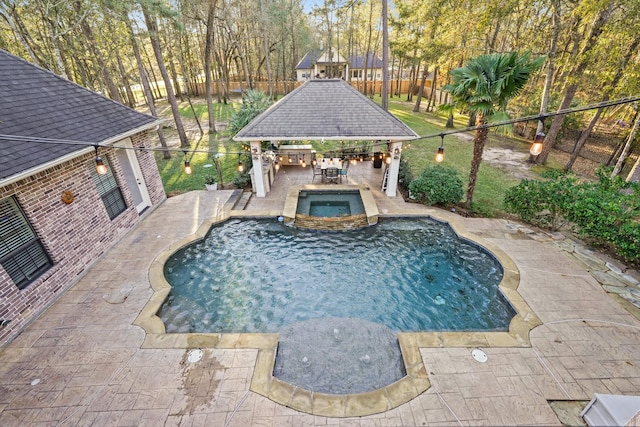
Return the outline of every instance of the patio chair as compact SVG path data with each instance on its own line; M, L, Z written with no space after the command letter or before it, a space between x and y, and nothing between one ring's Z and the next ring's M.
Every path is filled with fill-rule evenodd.
M344 161L342 165L342 169L339 170L340 180L341 183L342 181L343 176L344 177L348 183L348 171L350 164L351 163L347 160L345 161Z
M330 182L338 183L339 177L339 175L338 168L332 167L326 169L326 173L325 178L327 183L332 183Z
M321 178L321 183L323 180L324 171L321 168L320 164L315 164L317 165L312 168L313 175L312 180L312 184L314 181L316 176L320 176Z

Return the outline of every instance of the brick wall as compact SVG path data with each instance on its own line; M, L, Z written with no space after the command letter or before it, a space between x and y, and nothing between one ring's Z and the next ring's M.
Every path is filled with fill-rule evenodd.
M128 208L114 219L110 219L89 173L89 169L95 166L93 153L79 157L9 185L0 188L0 198L15 196L17 200L53 262L53 267L22 290L18 289L0 265L0 320L11 320L0 328L0 347L6 343L65 290L73 284L91 263L96 260L141 219L132 203L131 193L126 186L118 160L112 149L101 149L100 154L106 158L126 200ZM136 151L153 206L163 201L165 196L157 167L152 152ZM132 142L136 147L149 146L149 133L145 132L132 137ZM72 191L75 196L73 203L64 205L60 197L65 190Z

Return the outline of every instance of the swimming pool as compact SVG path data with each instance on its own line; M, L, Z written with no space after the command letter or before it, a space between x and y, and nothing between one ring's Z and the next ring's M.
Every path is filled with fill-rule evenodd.
M382 324L394 331L507 331L515 311L498 288L503 273L500 264L491 254L473 243L459 239L449 226L428 218L389 218L372 227L338 233L320 233L300 230L269 219L233 219L214 226L203 240L195 242L173 254L164 265L165 277L172 287L171 293L158 312L168 332L277 332L284 326L311 319L327 317L358 318Z

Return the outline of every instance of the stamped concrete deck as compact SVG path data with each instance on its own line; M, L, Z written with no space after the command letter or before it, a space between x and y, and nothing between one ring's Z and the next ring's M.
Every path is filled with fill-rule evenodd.
M517 292L542 322L530 331L526 345L506 346L488 341L427 339L415 344L431 387L404 404L378 414L359 417L314 416L277 403L251 390L261 351L239 335L214 338L193 334L176 337L149 333L134 324L154 295L150 278L151 267L158 255L197 232L201 225L222 214L231 192L194 192L169 199L100 259L92 269L0 353L0 426L49 425L134 426L142 425L219 426L276 426L325 425L355 426L472 425L560 425L560 421L548 402L558 400L588 400L596 393L640 395L640 325L637 308L624 299L636 287L638 274L560 235L549 235L510 221L465 218L415 204L405 204L400 197L388 199L378 191L381 173L367 164L350 169L349 184L370 184L381 215L421 213L450 218L474 236L505 253L516 266L520 279ZM288 186L310 184L312 172L291 168L279 172L272 192L264 199L252 199L243 214L281 215ZM195 364L187 361L188 350L193 347L204 348L204 358ZM489 356L486 363L475 362L470 351L478 346Z

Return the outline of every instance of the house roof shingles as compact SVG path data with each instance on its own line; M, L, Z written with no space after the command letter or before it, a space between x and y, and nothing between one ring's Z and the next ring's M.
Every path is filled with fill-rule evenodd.
M365 55L353 55L350 59L350 67L353 69L361 69L365 68ZM367 68L382 68L383 66L382 60L380 59L371 52L369 52L366 57L367 57Z
M158 119L138 112L71 82L51 72L29 63L0 49L0 136L0 182L15 175L24 173L77 151L83 150L87 146L24 141L25 137L84 142L88 145L99 144L125 134L135 129L151 128L157 124ZM11 139L12 135L21 139Z
M306 53L305 55L299 62L294 69L309 69L313 68L315 62L320 56L322 52L320 49L315 49Z
M305 140L312 139L343 140L411 140L417 138L417 134L402 122L342 80L320 80L308 81L273 105L237 133L234 139L241 141L274 140Z

